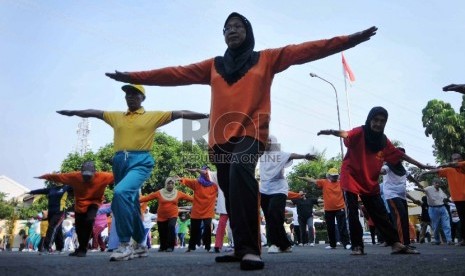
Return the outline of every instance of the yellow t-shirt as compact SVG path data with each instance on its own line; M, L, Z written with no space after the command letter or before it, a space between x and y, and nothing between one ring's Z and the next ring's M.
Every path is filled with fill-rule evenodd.
M128 111L126 112L104 112L103 116L105 122L114 128L114 151L147 151L151 150L153 143L155 132L157 128L171 121L172 112L154 111L145 111L143 107L133 112Z

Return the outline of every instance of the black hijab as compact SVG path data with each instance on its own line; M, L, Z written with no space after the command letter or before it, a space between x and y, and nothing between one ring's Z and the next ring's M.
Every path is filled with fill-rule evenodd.
M392 165L388 163L386 164L393 173L399 176L403 176L406 174L406 170L402 163L402 161L399 161L397 164L393 165ZM398 147L399 150L405 153L405 149L400 147Z
M377 152L385 148L387 144L387 138L384 134L384 132L376 132L371 129L371 120L377 115L381 115L385 116L387 121L388 115L387 110L382 107L378 106L379 107L373 107L370 111L368 115L366 120L365 125L362 126L364 131L365 144L368 149L373 152Z
M236 49L227 49L223 57L219 56L215 58L215 67L217 71L230 86L243 77L248 71L252 67L258 62L259 57L259 53L254 51L254 37L252 27L249 21L243 16L238 13L234 12L227 17L224 27L230 19L234 17L239 18L246 28L246 37L243 43Z

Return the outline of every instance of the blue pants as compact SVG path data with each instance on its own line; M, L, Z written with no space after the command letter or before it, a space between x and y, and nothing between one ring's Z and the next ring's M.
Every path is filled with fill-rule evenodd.
M441 226L446 238L447 242L448 242L452 241L451 234L451 229L449 216L445 206L435 207L431 207L431 205L428 209L428 212L431 219L431 225L433 229L435 241L436 243L440 243L440 236L439 232L440 230L440 226Z
M114 195L111 208L113 212L117 234L121 243L129 242L132 237L137 243L141 243L145 241L145 230L141 219L141 215L139 199L139 193L140 189L144 183L149 177L154 166L154 160L148 152L120 152L116 153L113 159L113 172L116 185L114 191Z

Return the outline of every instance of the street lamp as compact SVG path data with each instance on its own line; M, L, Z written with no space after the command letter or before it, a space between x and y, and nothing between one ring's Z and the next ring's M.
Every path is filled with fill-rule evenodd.
M335 87L332 83L325 79L319 76L314 73L310 73L310 76L318 78L330 84L334 90L336 98L337 112L338 120L339 130L341 130L340 113L339 110L338 95L337 91ZM340 138L341 157L342 160L344 158L344 154L343 147L342 138Z

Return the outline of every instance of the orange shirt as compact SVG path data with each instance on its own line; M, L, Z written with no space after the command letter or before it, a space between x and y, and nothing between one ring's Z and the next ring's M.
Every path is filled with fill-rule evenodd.
M166 200L161 194L159 190L155 192L141 197L139 200L141 203L153 200L158 200L157 221L161 222L166 221L171 218L175 218L178 217L178 202L181 200L193 201L194 199L190 196L180 191L177 191L177 197L172 200Z
M312 41L294 45L289 45L279 48L260 51L260 56L258 61L243 77L230 86L215 69L214 58L185 66L170 67L148 71L130 73L132 83L149 85L168 86L173 86L197 84L211 85L211 103L209 141L209 146L223 144L235 137L249 136L266 144L268 137L271 108L270 95L271 85L275 74L285 70L292 65L302 64L322 58L338 52L348 41L348 36L340 36L325 40Z
M465 167L465 162L461 163L459 168L443 168L439 169L438 174L441 177L446 177L449 187L451 197L453 201L465 201L465 175L462 171L462 168Z
M341 187L339 181L336 182L332 182L327 179L319 179L316 181L316 185L323 190L323 194L324 208L325 211L333 211L340 210L345 208L345 204Z
M194 198L193 205L191 211L191 218L196 219L213 218L215 213L215 206L218 190L218 186L214 184L210 186L206 187L201 185L196 179L192 179L182 178L181 183L194 191Z
M114 182L113 174L106 172L96 172L89 183L85 183L82 177L81 172L70 172L72 173L50 174L46 174L40 177L41 179L45 179L50 181L62 183L68 185L72 187L74 191L75 203L75 213L86 213L89 205L94 204L99 206L102 204L104 192L106 187L110 184Z

